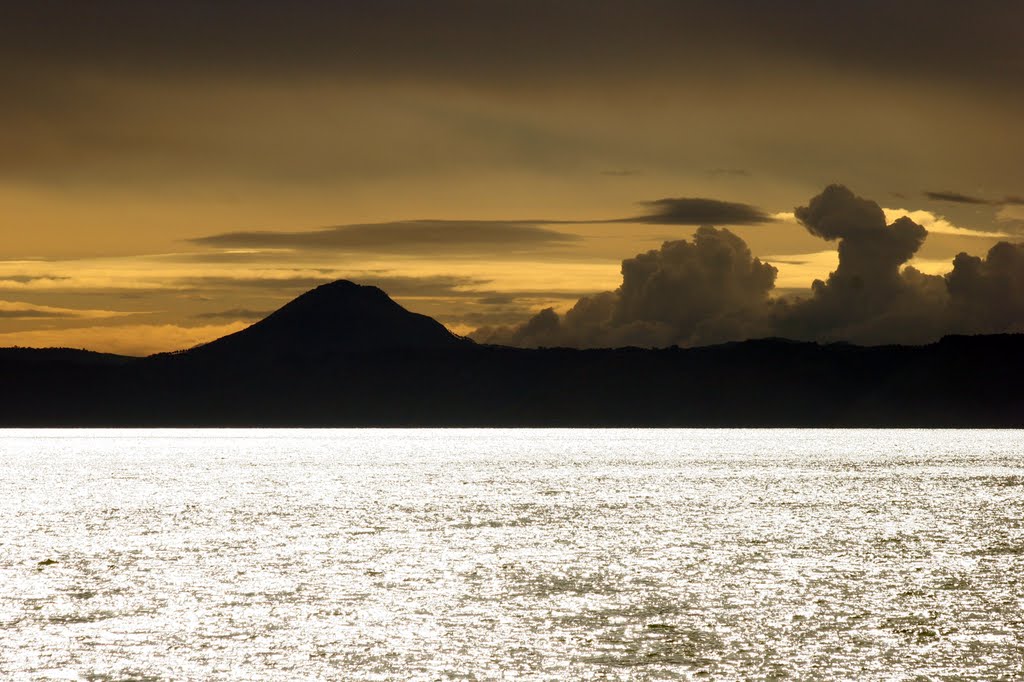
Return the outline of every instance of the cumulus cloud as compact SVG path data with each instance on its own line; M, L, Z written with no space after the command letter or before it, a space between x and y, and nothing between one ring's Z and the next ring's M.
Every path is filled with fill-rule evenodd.
M777 271L752 255L744 242L728 230L702 226L691 241L669 241L656 250L622 261L622 285L616 290L580 298L563 316L547 308L519 326L484 327L471 334L477 341L523 346L570 346L579 347L695 345L768 336L824 341L850 341L864 344L929 342L949 333L987 333L1024 330L1024 245L999 242L982 258L963 253L954 258L952 271L945 276L929 275L907 265L928 236L926 228L904 214L887 219L886 211L873 201L858 196L842 185L831 185L793 213L810 234L837 243L838 265L825 281L815 280L810 297L787 299L772 297Z
M712 343L745 335L756 335L765 320L768 293L774 285L776 269L752 256L744 241L726 229L701 226L691 240L668 241L661 247L622 262L622 286L615 291L583 297L562 317L552 309L545 309L519 327L481 328L473 337L483 342L525 346L554 345L574 346L659 345Z
M926 229L904 215L887 225L885 213L877 203L857 196L843 185L832 185L795 211L796 218L811 233L829 241L838 240L839 265L826 281L816 280L812 285L813 297L790 306L776 317L778 331L785 336L826 340L848 340L866 343L908 340L920 341L934 334L929 315L922 319L921 311L933 302L930 296L940 282L911 269L908 275L900 269L919 250L927 235Z

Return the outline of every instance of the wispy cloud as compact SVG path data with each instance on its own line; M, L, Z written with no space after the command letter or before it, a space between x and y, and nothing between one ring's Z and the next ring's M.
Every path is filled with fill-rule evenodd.
M221 319L244 320L257 320L265 318L271 311L259 311L242 308L236 308L227 310L204 312L192 316L197 319Z
M996 206L1007 205L1019 205L1024 204L1024 197L1010 195L999 199L993 199L970 195L953 191L927 191L923 193L927 198L938 201L975 205L992 205Z
M22 302L0 301L0 318L7 319L97 319L111 318L138 314L134 312L67 308L38 305Z

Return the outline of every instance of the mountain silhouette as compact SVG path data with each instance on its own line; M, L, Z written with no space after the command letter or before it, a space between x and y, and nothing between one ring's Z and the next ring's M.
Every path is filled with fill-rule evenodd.
M268 360L299 357L321 358L351 352L455 348L475 345L471 340L455 335L433 318L406 310L377 287L361 285L345 280L338 280L318 287L303 294L248 328L184 352L185 355L229 357L234 361L257 359Z
M453 334L433 319L406 311L379 289L341 280L309 291L247 329L186 351L136 359L64 349L0 349L0 371L5 387L0 394L0 426L357 426L882 427L1024 427L1024 335L954 336L926 346L862 346L765 339L694 348L526 349L476 344Z

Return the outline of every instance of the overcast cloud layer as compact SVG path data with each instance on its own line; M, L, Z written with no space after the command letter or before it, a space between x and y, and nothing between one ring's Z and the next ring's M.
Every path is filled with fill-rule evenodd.
M611 2L520 0L437 0L425 4L380 0L298 0L284 4L275 0L163 1L104 0L84 4L75 0L37 0L7 5L0 35L0 55L31 56L40 69L76 61L82 70L100 67L122 71L215 73L222 71L265 78L296 72L356 78L412 77L462 80L499 74L532 82L628 69L631 75L639 63L668 72L691 56L770 52L854 64L865 69L890 69L924 78L963 78L998 83L1020 82L1024 65L1016 61L1021 9L1017 3L980 0L970 3L905 0L897 3L869 0L846 4L784 0L761 4L734 0L636 0ZM946 49L910 49L916 40L924 39Z

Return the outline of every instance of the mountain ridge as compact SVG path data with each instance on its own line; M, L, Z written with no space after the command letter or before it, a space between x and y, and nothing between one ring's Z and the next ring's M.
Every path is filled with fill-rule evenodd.
M379 289L341 281L309 291L245 330L184 352L135 358L66 350L0 349L0 371L6 390L0 393L0 426L300 426L305 427L364 426L909 427L1024 427L1024 335L950 336L926 346L862 346L773 339L752 340L692 348L527 349L475 344L455 335L431 318L406 311Z

